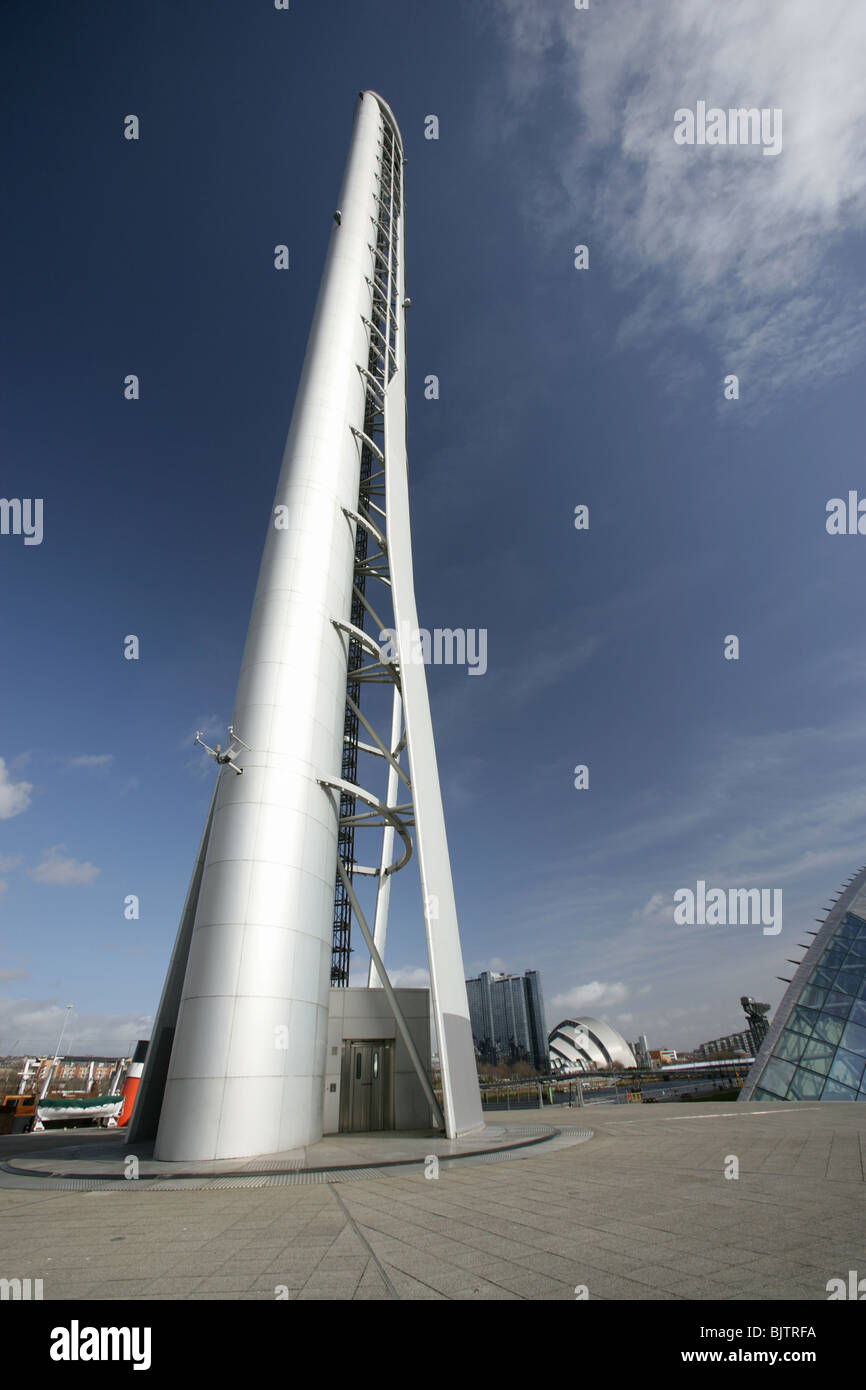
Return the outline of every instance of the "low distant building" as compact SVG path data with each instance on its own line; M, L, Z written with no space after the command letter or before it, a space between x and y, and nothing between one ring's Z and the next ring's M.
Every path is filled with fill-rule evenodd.
M650 1051L650 1064L655 1066L668 1065L676 1063L678 1054L675 1050L662 1048L663 1049L655 1049Z
M747 1029L700 1044L694 1051L694 1059L699 1060L711 1060L717 1056L732 1056L755 1057L768 1030L766 1015L769 1009L769 1004L761 1003L749 996L743 996L740 1000L748 1025Z
M606 1023L591 1017L576 1019L565 1019L551 1031L549 1039L551 1070L555 1073L587 1072L635 1068L637 1063L629 1045L619 1032Z
M12 1060L16 1062L16 1089L21 1094L34 1092L40 1095L47 1089L53 1094L79 1095L104 1094L116 1090L123 1072L129 1064L130 1058L116 1058L101 1056L69 1055L58 1058L32 1055Z
M752 1056L752 1037L750 1031L743 1031L705 1042L699 1045L694 1050L694 1056L696 1060L710 1060L714 1057L721 1055L739 1055L745 1057Z

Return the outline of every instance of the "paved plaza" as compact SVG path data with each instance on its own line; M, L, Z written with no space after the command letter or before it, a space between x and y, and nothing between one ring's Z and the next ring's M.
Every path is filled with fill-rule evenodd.
M232 1187L113 1181L64 1191L0 1168L0 1277L42 1278L45 1299L143 1299L574 1300L580 1286L591 1300L827 1300L827 1280L866 1270L864 1167L866 1106L847 1103L757 1104L657 1104L511 1112L488 1117L492 1128L508 1124L527 1134L555 1126L571 1133L518 1150L440 1163L438 1176L425 1177L425 1164L274 1178L236 1176ZM43 1171L71 1136L47 1134L0 1138L0 1164L37 1159ZM72 1135L83 1151L91 1137Z

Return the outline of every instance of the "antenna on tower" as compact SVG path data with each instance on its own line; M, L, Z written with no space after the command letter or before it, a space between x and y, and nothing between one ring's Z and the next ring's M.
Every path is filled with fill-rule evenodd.
M204 748L208 755L220 765L229 765L237 775L242 775L244 769L235 765L235 761L242 748L251 751L250 747L235 733L233 726L229 725L227 730L230 740L229 746L223 751L219 742L214 749L207 745L201 737L201 731L196 731L194 745L198 744Z

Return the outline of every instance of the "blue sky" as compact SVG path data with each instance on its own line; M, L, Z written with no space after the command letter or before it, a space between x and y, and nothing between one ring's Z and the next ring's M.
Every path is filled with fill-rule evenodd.
M540 969L550 1021L589 1012L657 1045L685 1047L741 1027L740 994L779 1002L788 958L840 883L863 862L866 771L864 537L827 535L826 502L866 486L863 458L865 111L859 63L866 17L847 3L592 3L588 12L558 3L417 6L293 1L288 13L258 2L119 7L98 1L75 13L60 5L6 4L1 63L8 126L7 175L0 496L45 499L42 545L0 535L0 995L0 1050L53 1047L67 1002L75 1005L64 1046L111 1051L149 1033L209 795L212 765L191 744L198 726L217 737L228 720L264 535L360 88L379 90L400 121L406 153L410 469L417 601L422 625L487 629L488 671L430 667L429 681L466 968ZM782 109L784 149L678 147L673 112L698 103ZM673 925L673 893L697 883L783 890L783 929ZM423 982L425 957L414 866L396 890L387 962L396 981ZM141 376L141 400L123 400L123 377ZM290 245L291 270L273 269L275 244ZM127 633L140 635L141 660L122 659ZM122 139L126 114L140 116L140 141ZM727 374L740 376L740 400L722 398ZM740 636L740 660L724 660L724 637ZM140 896L140 920L124 920L124 897ZM575 765L589 765L589 790L573 789ZM577 504L590 506L589 531L572 526ZM440 376L440 399L424 400L427 374ZM589 246L589 270L574 270L575 245ZM424 140L426 115L439 116L439 140Z

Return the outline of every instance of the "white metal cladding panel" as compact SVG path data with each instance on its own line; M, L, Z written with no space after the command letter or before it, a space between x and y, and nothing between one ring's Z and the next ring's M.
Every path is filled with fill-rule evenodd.
M367 333L362 320L370 315L371 217L375 210L375 161L383 123L375 100L360 101L340 201L342 224L333 231L274 503L288 505L288 529L269 526L234 706L233 726L252 750L242 754L243 777L222 771L193 940L155 1152L162 1160L241 1157L315 1142L320 1136L329 979L322 962L331 945L337 828L316 778L341 773L347 642L332 626L333 616L350 614L355 535L341 508L357 506L359 452L350 428L363 426L364 387L356 364L367 362ZM270 981L249 966L250 948L270 962ZM288 1027L289 1048L275 1047L276 1027Z

